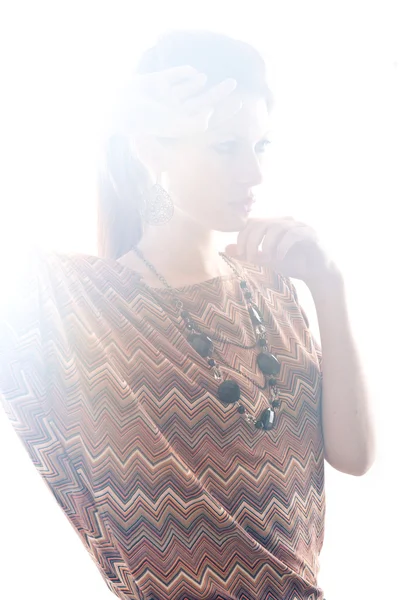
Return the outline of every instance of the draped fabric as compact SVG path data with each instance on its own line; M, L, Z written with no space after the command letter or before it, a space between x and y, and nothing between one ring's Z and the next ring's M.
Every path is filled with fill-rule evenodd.
M317 583L320 552L323 544L325 509L323 441L321 419L322 398L321 351L311 334L291 281L268 268L232 260L243 274L264 317L269 348L282 364L278 382L281 402L274 429L265 433L246 421L235 405L222 405L216 396L218 384L205 360L187 343L185 326L166 288L148 290L134 271L114 260L83 254L64 254L37 249L33 252L2 313L0 328L0 396L2 405L33 462L100 571L109 589L121 600L323 600L323 594ZM253 346L256 340L238 278L233 273L176 290L194 321L214 340L215 356L225 377L235 379L241 387L241 403L256 417L269 406L267 396L246 375L262 386L264 379L256 364L257 348L244 349L233 344Z

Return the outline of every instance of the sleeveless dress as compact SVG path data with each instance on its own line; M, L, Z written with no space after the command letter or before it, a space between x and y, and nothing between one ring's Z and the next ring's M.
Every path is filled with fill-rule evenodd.
M110 591L123 600L323 600L323 590L318 586L319 556L323 544L325 511L323 438L321 420L322 379L321 352L310 331L292 282L271 269L232 259L238 271L245 277L265 320L269 349L282 363L278 383L281 401L274 430L258 430L237 411L237 405L222 405L216 396L218 383L206 361L187 343L185 326L166 288L147 290L137 273L117 261L80 253L66 254L35 249L20 276L0 319L0 398L7 415L35 465L99 569ZM232 344L253 345L256 339L237 276L233 273L176 289L193 320L214 340L215 349L230 367L221 366L223 378L234 378L241 387L241 402L256 418L269 404L265 394L243 375L247 375L262 386L264 379L256 364L257 349L246 350Z

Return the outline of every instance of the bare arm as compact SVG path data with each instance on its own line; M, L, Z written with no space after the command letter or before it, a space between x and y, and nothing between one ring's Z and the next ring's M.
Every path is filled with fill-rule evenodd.
M339 273L334 272L311 288L311 292L315 303L319 324L323 358L323 381L322 422L326 460L336 469L345 473L359 476L364 474L369 470L375 459L375 432L370 394L355 338L351 327L344 281Z

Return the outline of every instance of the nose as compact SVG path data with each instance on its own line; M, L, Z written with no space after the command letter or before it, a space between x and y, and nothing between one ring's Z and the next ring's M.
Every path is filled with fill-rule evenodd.
M239 163L236 168L236 177L239 183L247 185L249 187L259 185L263 182L264 174L261 162L258 155L253 150L241 156Z

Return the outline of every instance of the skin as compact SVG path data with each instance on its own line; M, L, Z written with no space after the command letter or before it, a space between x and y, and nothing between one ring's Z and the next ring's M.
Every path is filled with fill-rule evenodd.
M205 132L185 136L166 143L148 135L136 140L136 148L140 158L154 176L170 194L174 203L174 215L167 224L160 226L146 226L143 237L138 246L145 256L167 280L173 288L210 279L217 276L232 273L219 254L217 232L238 232L244 228L250 215L242 213L228 204L255 193L256 187L262 183L266 167L271 121L264 98L241 93L237 90L218 105ZM143 274L146 282L154 287L163 287L161 283L132 251L119 258L120 262ZM239 100L241 107L233 116L226 119L222 116Z
M261 265L268 264L285 276L301 279L308 285L316 306L323 352L323 378L322 423L325 460L338 471L356 476L364 475L375 461L376 441L371 395L360 351L351 326L345 283L340 270L323 247L313 228L290 217L275 219L251 219L249 215L240 214L227 203L245 196L261 184L266 170L266 159L263 141L270 127L270 119L263 99L242 95L242 108L227 120L222 117L227 105L222 103L211 120L207 132L182 138L171 144L160 144L149 138L139 141L138 146L142 159L159 179L165 174L167 188L175 203L175 214L169 223L160 227L148 227L139 246L145 256L167 280L172 287L187 285L232 272L218 254L217 232L238 232L237 241L226 248L227 254ZM133 252L120 259L122 263L144 274L149 286L164 287ZM234 102L234 92L226 102ZM231 144L232 139L238 136L241 140Z

